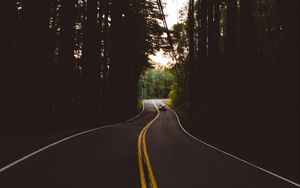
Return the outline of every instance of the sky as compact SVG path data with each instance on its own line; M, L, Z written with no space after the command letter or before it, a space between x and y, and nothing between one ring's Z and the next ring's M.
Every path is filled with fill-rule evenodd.
M179 11L184 5L188 0L162 0L162 3L166 3L166 8L165 6L164 12L166 15L166 19L168 26L169 29L173 27L172 26L178 22L179 16Z
M166 16L166 21L169 29L170 29L174 26L173 25L177 23L179 19L179 11L184 5L188 0L162 0L162 3L166 5L164 8L164 12ZM154 55L150 55L149 57L154 63L159 65L162 66L168 66L171 62L172 64L172 59L164 54L165 53L161 50Z

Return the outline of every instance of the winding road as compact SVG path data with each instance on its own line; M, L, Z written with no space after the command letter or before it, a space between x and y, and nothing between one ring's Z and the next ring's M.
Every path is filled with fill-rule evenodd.
M163 100L145 100L143 111L136 117L128 121L83 132L61 140L32 153L0 169L0 188L17 188L21 187L40 188L137 188L210 188L279 188L300 187L295 183L240 159L217 149L193 138L182 128L175 112L170 108L166 111L159 111L157 107Z

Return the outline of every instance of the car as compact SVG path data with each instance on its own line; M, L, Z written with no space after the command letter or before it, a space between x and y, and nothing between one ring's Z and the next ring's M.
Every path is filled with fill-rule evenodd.
M165 105L160 105L159 107L159 111L167 111L167 109Z

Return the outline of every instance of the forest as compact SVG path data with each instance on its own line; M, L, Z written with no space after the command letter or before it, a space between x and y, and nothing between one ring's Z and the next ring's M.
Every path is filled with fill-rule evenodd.
M37 127L65 126L70 127L95 123L126 120L138 112L139 101L145 98L170 98L172 107L177 111L186 129L197 137L251 162L299 182L299 14L299 0L189 0L186 6L181 11L181 19L168 31L162 2L155 0L4 0L1 6L1 39L3 47L1 51L1 123L1 128L17 129ZM176 64L171 68L152 68L149 57L161 50L172 55Z
M18 126L26 124L38 127L40 123L51 122L50 126L57 124L72 125L73 126L77 123L86 123L111 120L125 119L137 112L138 82L140 75L148 66L148 55L153 54L158 50L166 45L165 28L159 23L162 22L161 9L156 0L128 0L124 1L112 0L12 0L5 0L5 5L1 5L2 19L2 33L1 38L4 48L1 52L2 58L2 73L1 106L6 122L11 122L7 126Z
M172 32L177 63L172 70L175 80L170 95L173 105L181 115L187 129L199 138L227 151L238 155L249 161L253 161L268 169L282 173L298 182L299 179L299 71L299 0L293 0L190 0L188 4L182 11L184 15L179 23L173 27Z
M160 99L160 98L164 99L168 98L171 91L171 87L174 79L171 70L162 67L160 68L155 68L149 67L151 68L146 69L141 76L139 82L139 89L140 87L139 95L141 99L151 99L155 98Z

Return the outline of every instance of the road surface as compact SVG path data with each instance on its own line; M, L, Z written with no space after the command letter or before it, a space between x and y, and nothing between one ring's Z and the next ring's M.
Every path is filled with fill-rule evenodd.
M132 120L86 132L60 141L33 153L5 167L0 168L0 188L17 188L21 187L40 188L110 188L136 188L140 187L181 188L279 188L300 187L298 185L266 172L208 146L192 138L182 130L175 114L171 109L159 112L156 107L164 102L160 100L144 100L144 111Z

